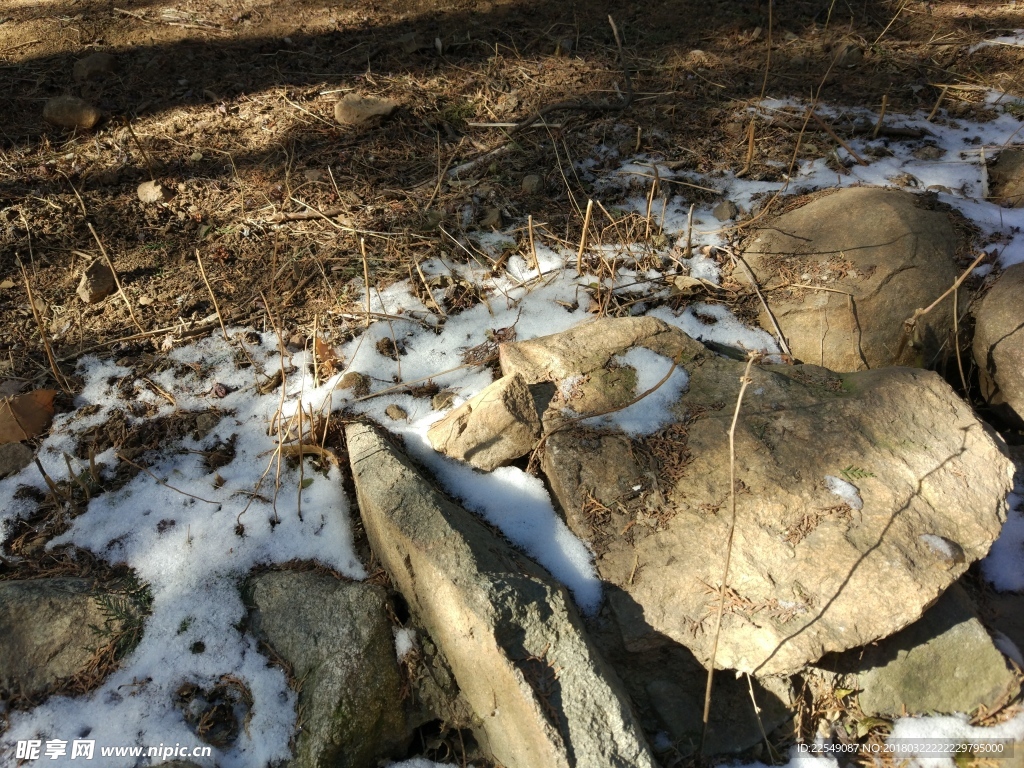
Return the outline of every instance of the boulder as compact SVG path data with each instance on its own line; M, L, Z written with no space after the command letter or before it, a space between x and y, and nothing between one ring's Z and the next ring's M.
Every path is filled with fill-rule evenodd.
M960 240L946 212L928 207L927 199L899 190L863 187L845 189L818 197L800 208L787 212L756 233L744 254L796 359L819 365L839 372L896 365L928 366L952 330L952 298L948 298L919 320L913 336L906 336L903 323L919 308L925 308L946 291L958 276L954 259ZM773 331L771 320L762 309L760 321L765 330Z
M849 652L835 661L833 669L854 676L850 684L859 690L858 703L864 714L886 717L940 713L972 713L980 707L992 708L1018 695L1020 688L1017 678L979 620L970 599L962 587L954 585L914 624L870 647Z
M1012 208L1024 208L1024 148L1018 147L1011 147L1002 150L993 162L988 166L989 182L989 197L1003 207Z
M102 112L96 107L80 98L69 96L60 96L49 99L44 106L43 113L44 120L52 124L69 129L79 129L88 130L94 127L102 118Z
M100 599L107 592L92 579L62 577L25 580L0 581L0 699L8 700L11 695L39 696L55 689L63 682L86 670L92 662L98 648L108 645L109 638L102 638L94 628L105 628L115 635L124 627L122 620L113 618L104 609Z
M1004 272L984 297L975 313L976 324L973 345L973 355L978 368L980 385L983 396L1002 418L1007 419L1013 426L1024 427L1024 303L1020 300L1024 292L1024 263L1010 267Z
M91 304L98 302L117 291L117 286L113 273L104 260L98 259L90 263L83 271L76 293L83 302Z
M500 378L430 427L428 431L428 438L434 449L451 457L467 462L481 470L488 471L507 464L531 451L540 435L541 424L531 391L521 375L513 375Z
M251 625L254 632L291 666L294 679L302 681L298 705L304 724L296 742L293 768L374 768L383 758L403 756L411 735L406 726L402 687L391 624L387 616L385 590L380 586L342 581L332 576L313 572L275 571L255 575L247 582L247 592L252 606Z
M586 635L567 591L534 563L515 550L476 517L443 497L375 428L360 423L346 426L347 443L362 517L371 546L416 615L440 647L477 719L476 734L496 761L510 768L551 768L656 765L622 687Z
M903 367L838 375L813 365L754 367L736 430L737 517L717 666L765 675L791 673L825 654L871 643L913 623L973 562L986 554L1006 517L1006 496L1012 487L1013 467L997 438L937 374ZM676 421L640 441L571 424L549 435L541 465L573 531L592 546L601 578L625 591L642 609L644 621L654 630L690 648L701 662L708 665L730 521L729 430L744 364L707 353L679 359L689 378L689 388L670 408ZM503 346L501 360L546 359L550 362L536 369L571 378L580 375L564 365L567 333ZM693 351L694 340L662 323L661 345ZM625 340L635 337L633 323L601 337ZM610 359L617 352L604 346L601 353Z

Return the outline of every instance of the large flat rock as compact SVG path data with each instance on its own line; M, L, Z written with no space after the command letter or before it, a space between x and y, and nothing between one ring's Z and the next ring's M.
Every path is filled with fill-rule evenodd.
M979 382L984 397L999 415L1016 427L1024 427L1024 301L1020 300L1024 292L1024 264L1017 264L1006 270L987 293L975 312L976 323L973 344L973 355L978 366Z
M345 430L362 518L371 546L412 609L444 653L464 695L479 719L477 733L496 761L510 768L568 768L574 766L630 768L656 765L621 684L592 645L566 591L533 562L510 547L476 517L448 500L374 427L351 423Z
M1005 519L1013 467L994 435L936 374L904 367L839 375L815 366L754 366L736 432L737 520L716 666L764 675L792 673L828 652L862 646L911 625L974 561L986 555ZM707 354L684 363L690 387L672 408L678 420L654 436L635 442L611 431L572 426L549 435L542 465L572 530L596 549L599 574L634 599L650 628L690 648L701 662L708 665L730 521L729 430L744 364ZM535 351L545 340L530 342Z

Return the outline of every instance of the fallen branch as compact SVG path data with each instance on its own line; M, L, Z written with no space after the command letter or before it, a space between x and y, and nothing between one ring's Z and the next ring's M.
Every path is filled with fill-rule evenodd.
M322 212L314 209L296 212L279 212L269 217L267 221L271 223L280 223L294 221L301 221L322 218L332 218L341 216L347 212L347 208L335 207ZM351 221L346 218L346 224L351 225Z

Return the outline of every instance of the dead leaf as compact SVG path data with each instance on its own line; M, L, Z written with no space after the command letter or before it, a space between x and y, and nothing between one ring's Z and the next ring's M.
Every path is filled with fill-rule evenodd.
M0 289L6 290L14 287L15 283L10 279L6 279L0 283Z
M316 455L331 462L334 466L339 466L339 461L336 455L331 451L316 445L306 444L280 445L280 450L281 454L288 457L310 455Z
M338 364L340 360L333 347L324 341L318 335L314 337L314 347L316 358L322 377L327 378L334 374L339 367Z
M0 444L23 441L35 437L47 429L54 414L54 404L55 390L39 389L19 396L3 398L0 402Z

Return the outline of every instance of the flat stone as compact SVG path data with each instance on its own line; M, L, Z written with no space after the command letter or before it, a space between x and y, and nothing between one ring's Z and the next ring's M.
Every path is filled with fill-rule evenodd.
M93 304L98 302L117 291L117 285L113 274L109 267L103 259L97 259L88 265L83 272L76 293L83 302Z
M0 698L7 699L14 693L35 697L50 691L87 668L97 648L107 643L90 628L108 626L112 632L119 632L123 626L121 620L108 618L98 598L102 592L91 579L61 577L0 582Z
M25 467L32 463L34 456L32 449L20 442L0 443L0 478L15 474Z
M1024 427L1024 302L1020 301L1024 293L1024 264L1018 264L1006 269L984 297L975 312L976 323L973 344L973 355L979 371L979 382L983 396L999 415L1017 427Z
M937 374L911 369L887 369L842 375L807 366L755 366L736 431L737 480L741 482L729 579L731 609L725 613L715 665L765 676L792 673L827 653L865 645L911 625L974 561L984 556L1002 528L1014 469L994 435ZM708 353L676 358L689 376L689 388L670 409L677 422L636 447L623 435L572 426L548 436L541 465L572 530L595 549L600 577L630 595L652 630L690 648L703 665L711 662L710 618L715 612L729 526L729 429L744 364ZM505 346L502 361L536 360L535 371L564 371L564 381L580 374L564 365L574 331ZM605 336L629 339L637 325L631 322ZM674 346L688 350L689 337L664 325L663 334L681 336ZM608 512L594 517L594 500ZM604 348L606 360L622 351Z
M334 112L336 121L343 125L360 125L366 123L375 118L381 118L390 116L400 104L396 101L352 93L344 95L335 105Z
M385 589L371 584L345 582L324 573L289 571L273 571L251 577L245 587L253 608L251 619L252 630L290 664L295 679L302 681L298 706L303 715L303 727L298 736L291 768L320 768L327 765L342 768L367 768L386 758L403 756L411 735L407 727L402 691L402 681L396 657L392 629L386 611Z
M102 113L98 108L80 98L69 96L60 96L49 99L44 106L43 113L43 119L51 124L70 129L90 130L102 119Z
M495 761L510 768L624 767L653 768L655 763L621 684L590 642L567 591L538 566L503 541L478 519L440 494L373 426L349 423L346 436L361 514L370 544L415 615L442 650L478 722L475 732Z
M75 62L73 69L73 77L76 82L84 82L113 74L117 71L117 60L114 55L104 52L97 52Z
M429 428L428 437L433 449L452 457L466 462L486 472L507 464L531 451L541 435L541 423L530 389L521 375L513 375L498 379L471 399L449 413Z
M979 620L965 591L955 584L915 623L894 635L866 648L850 652L836 662L833 670L855 675L860 709L869 715L888 717L931 714L972 713L982 706L990 708L1017 695L1020 689L1015 675Z

